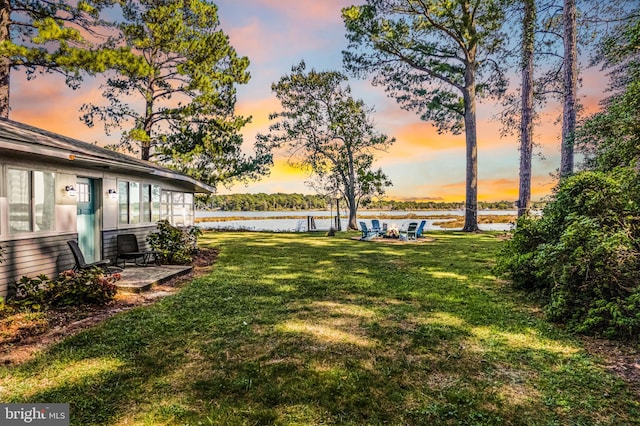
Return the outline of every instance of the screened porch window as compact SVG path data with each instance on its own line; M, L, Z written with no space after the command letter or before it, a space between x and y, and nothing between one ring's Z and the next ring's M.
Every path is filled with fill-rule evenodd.
M173 191L162 191L161 200L161 218L168 220L173 226L192 226L194 223L194 197L193 193L189 193Z

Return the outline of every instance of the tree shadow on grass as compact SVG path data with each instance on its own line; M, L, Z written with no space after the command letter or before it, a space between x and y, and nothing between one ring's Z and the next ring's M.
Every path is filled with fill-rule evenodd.
M153 306L116 316L101 326L66 340L34 361L1 374L13 383L24 382L10 399L71 403L73 424L110 424L119 422L244 424L331 423L356 424L473 424L628 423L639 414L637 406L629 406L625 388L594 365L569 338L545 322L530 316L488 272L491 254L485 254L485 263L461 261L466 256L483 257L476 249L495 250L495 246L478 244L477 240L440 236L433 245L364 248L359 243L337 238L306 238L236 235L243 241L223 244L220 260L213 273L195 280L180 293Z

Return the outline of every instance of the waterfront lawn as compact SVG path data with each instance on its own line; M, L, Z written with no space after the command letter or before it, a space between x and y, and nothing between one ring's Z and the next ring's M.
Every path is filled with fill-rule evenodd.
M627 387L586 354L578 342L540 318L535 308L492 275L491 270L500 241L499 234L429 233L435 241L418 244L393 244L353 241L354 233L328 237L319 234L205 233L200 244L221 248L217 264L210 274L196 279L177 294L155 304L118 315L102 325L69 338L24 365L0 367L0 402L69 402L74 425L139 424L353 424L468 424L487 425L518 424L638 424L640 408Z

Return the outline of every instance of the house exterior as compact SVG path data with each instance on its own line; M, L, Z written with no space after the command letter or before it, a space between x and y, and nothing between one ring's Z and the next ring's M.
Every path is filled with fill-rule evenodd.
M146 248L146 236L156 229L158 220L167 219L175 226L189 226L194 224L194 193L213 193L213 188L177 172L90 144L10 120L0 119L0 245L5 251L0 268L0 296L6 296L9 283L18 280L23 276L35 277L40 274L52 275L74 266L73 256L67 244L67 240L77 240L88 263L100 259L116 260L116 236L121 233L135 233L142 250Z

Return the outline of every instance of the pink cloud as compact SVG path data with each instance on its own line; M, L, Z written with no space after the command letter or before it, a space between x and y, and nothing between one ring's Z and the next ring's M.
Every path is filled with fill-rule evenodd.
M351 4L351 0L336 0L317 2L310 2L271 0L256 0L244 18L245 24L241 26L232 27L223 18L220 25L229 36L232 44L241 55L248 56L253 63L266 63L283 54L304 56L310 51L332 49L330 37L318 37L318 31L326 31L332 34L343 29L340 11L342 7ZM273 21L260 14L260 7L269 9L269 11L282 17L275 26Z
M288 0L257 0L257 3L274 10L281 14L297 20L305 20L315 22L323 22L342 23L341 14L341 9L357 3L353 0L334 0L312 1Z
M22 122L60 134L88 142L98 141L101 145L117 141L118 136L110 138L104 135L102 126L98 123L92 128L87 127L80 119L80 108L84 103L96 102L101 99L99 85L95 80L87 79L82 87L74 91L66 86L63 78L57 75L50 75L40 76L33 80L27 81L24 75L19 73L12 73L12 86L10 119Z
M272 53L270 50L273 43L273 37L280 38L280 36L273 34L268 37L264 37L266 30L257 17L251 17L249 24L239 27L233 27L226 30L225 31L229 37L231 45L235 48L239 55L248 57L252 63L255 62L261 63L266 62L271 59Z

